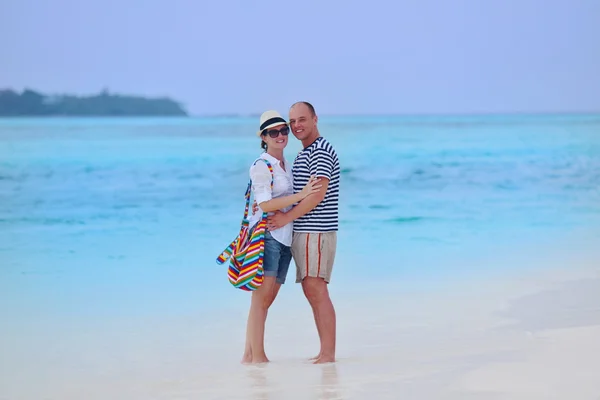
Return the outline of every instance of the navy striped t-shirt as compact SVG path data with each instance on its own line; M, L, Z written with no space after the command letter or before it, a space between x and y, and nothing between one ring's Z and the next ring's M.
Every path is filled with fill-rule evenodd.
M340 167L337 155L331 144L324 137L318 137L314 142L300 152L295 159L293 166L293 188L295 193L300 192L307 183L311 175L318 177L328 178L329 182L326 194L324 200L317 205L313 210L294 221L294 232L329 232L338 230L338 208L340 177Z

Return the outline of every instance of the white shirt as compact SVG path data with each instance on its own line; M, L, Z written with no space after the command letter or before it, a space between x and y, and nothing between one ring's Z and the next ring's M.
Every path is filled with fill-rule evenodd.
M272 176L265 162L259 161L250 168L250 177L252 181L252 193L256 202L259 206L257 212L249 217L249 226L252 227L259 221L262 216L263 211L260 207L260 203L276 198L293 195L293 183L292 166L284 157L284 163L286 170L283 169L279 160L265 152L258 158L267 159L273 168L274 181L273 184L273 190L271 190L271 182ZM291 246L293 231L293 222L291 222L280 228L270 232L274 239L287 246ZM280 211L286 212L290 210L293 206L288 206ZM252 212L252 205L249 211ZM272 211L269 215L273 214Z

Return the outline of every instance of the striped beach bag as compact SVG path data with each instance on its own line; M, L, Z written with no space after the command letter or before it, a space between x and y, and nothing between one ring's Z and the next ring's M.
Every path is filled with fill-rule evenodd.
M259 288L263 282L264 268L263 270L264 248L264 241L266 230L266 223L267 213L263 213L262 217L252 229L249 228L249 221L248 216L250 204L250 198L252 182L253 181L249 181L245 196L246 201L244 215L238 236L231 243L217 258L217 265L223 265L229 258L228 275L229 282L235 287L247 291L253 291ZM259 161L264 161L271 173L271 189L273 188L274 178L272 166L267 160L260 158L254 162L253 166Z

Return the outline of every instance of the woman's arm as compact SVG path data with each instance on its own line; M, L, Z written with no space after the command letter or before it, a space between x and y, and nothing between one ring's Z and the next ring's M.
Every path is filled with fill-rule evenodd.
M299 202L311 194L319 191L321 187L317 178L311 177L305 187L298 193L284 197L272 198L271 180L272 178L269 168L263 163L259 163L250 169L250 177L252 181L252 189L254 193L255 203L259 204L263 212L270 212L282 209Z
M265 212L270 212L283 209L284 208L290 206L299 202L311 194L318 192L322 185L318 185L319 179L312 177L309 180L309 181L302 191L295 194L283 197L279 197L274 199L263 201L258 203L261 209Z

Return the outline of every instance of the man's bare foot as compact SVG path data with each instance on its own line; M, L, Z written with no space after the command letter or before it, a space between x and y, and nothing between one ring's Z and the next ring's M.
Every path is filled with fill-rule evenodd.
M313 362L315 363L313 364L317 364L334 363L335 361L335 357L331 356L321 356Z
M321 356L321 353L317 354L319 355L309 358L310 361L318 360Z

